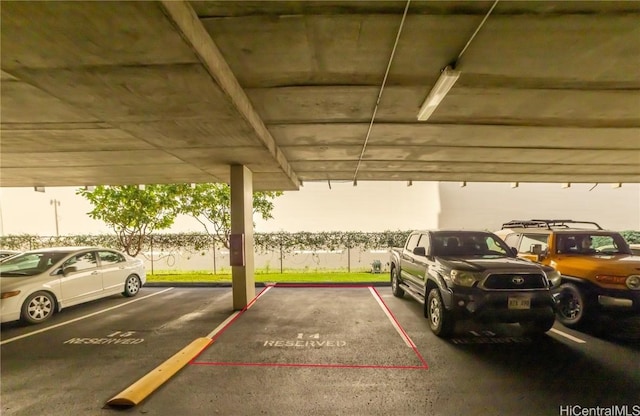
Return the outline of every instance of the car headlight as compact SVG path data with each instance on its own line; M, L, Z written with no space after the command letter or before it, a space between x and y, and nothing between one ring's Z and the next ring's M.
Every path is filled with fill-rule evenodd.
M638 275L630 275L626 280L626 284L629 289L634 290L640 290L640 276Z
M552 286L552 287L556 287L560 285L561 281L561 273L556 270L546 272L547 278L550 282Z
M451 270L450 276L454 284L461 286L471 287L479 281L481 277L479 273L475 273L467 271L455 270Z

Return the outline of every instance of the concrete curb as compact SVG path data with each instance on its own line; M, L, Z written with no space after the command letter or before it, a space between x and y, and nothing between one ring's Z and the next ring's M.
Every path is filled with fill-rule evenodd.
M367 287L372 286L379 287L390 286L390 282L316 282L312 283L306 282L255 282L256 287L276 286L279 284L284 285L294 285L298 287L303 287L307 285L310 287L317 287L318 285L327 286L350 286L348 287L359 286ZM232 282L146 282L144 287L232 287Z

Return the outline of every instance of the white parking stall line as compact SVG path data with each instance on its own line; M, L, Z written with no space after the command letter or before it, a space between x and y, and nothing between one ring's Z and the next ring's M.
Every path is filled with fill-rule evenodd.
M88 318L122 307L126 306L132 303L140 301L148 298L154 296L161 294L173 289L173 287L171 287L161 291L150 294L143 297L140 297L118 305L102 310L83 316L64 322L57 324L44 328L25 334L4 340L0 342L0 345L2 345L25 338L44 332L63 326Z
M371 293L387 316L391 323L403 340L407 346L411 348L416 349L415 345L405 332L401 329L399 325L375 290L371 287L368 287Z
M577 343L581 343L582 344L587 342L579 338L575 337L571 335L555 329L551 327L550 331L556 334L564 337L568 339Z
M236 318L237 315L241 313L241 311L235 311L226 319L211 332L205 337L208 338L213 339L219 332L227 327L230 323L232 321Z

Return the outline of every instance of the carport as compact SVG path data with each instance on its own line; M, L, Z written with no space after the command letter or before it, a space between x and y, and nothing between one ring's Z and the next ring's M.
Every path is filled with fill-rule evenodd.
M234 268L234 308L243 308L253 296L251 196L253 190L297 190L306 181L404 181L615 183L640 182L640 29L637 24L640 7L636 2L495 1L465 2L381 1L265 2L3 2L2 7L1 187L79 186L121 184L227 182L232 185L232 241L239 257Z

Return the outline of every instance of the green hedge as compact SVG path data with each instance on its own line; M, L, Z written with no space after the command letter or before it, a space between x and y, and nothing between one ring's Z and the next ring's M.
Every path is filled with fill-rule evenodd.
M326 232L314 233L306 232L288 233L284 232L274 233L254 233L256 251L261 252L277 250L288 252L295 250L333 250L343 248L382 249L392 247L403 246L408 234L412 231L386 231L382 232ZM5 249L24 250L56 246L94 246L109 247L117 249L121 248L116 235L106 234L99 235L49 236L39 236L23 234L0 237L0 246ZM213 246L213 240L208 234L180 234L156 234L146 237L143 248L147 250L165 250L179 248L191 252L206 250ZM630 243L640 243L640 231L622 231L622 235Z
M403 245L410 231L386 231L382 232L331 232L311 233L307 232L289 233L255 233L254 237L256 250L263 252L282 249L284 253L295 249L308 250L332 250L342 248L379 249ZM82 235L53 237L49 236L25 235L0 236L0 244L5 249L24 250L56 246L98 246L116 248L121 248L116 235L107 234L101 235ZM155 234L146 237L143 247L144 250L163 250L179 248L192 252L209 249L213 244L213 238L206 234L181 234Z

